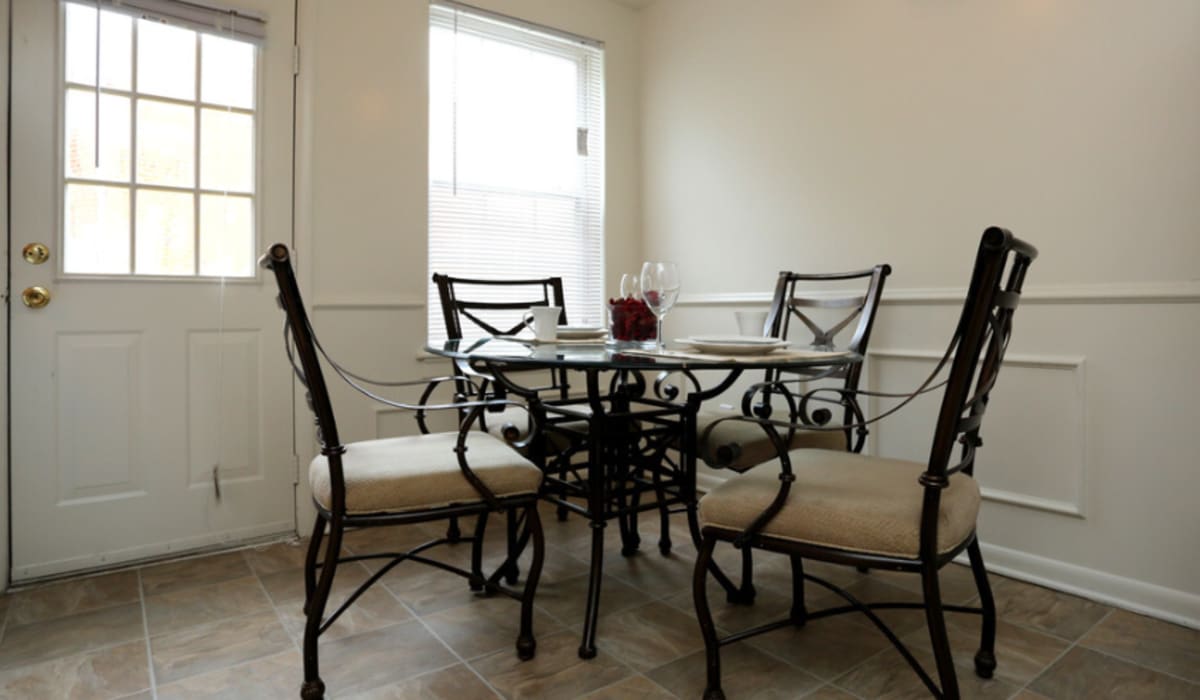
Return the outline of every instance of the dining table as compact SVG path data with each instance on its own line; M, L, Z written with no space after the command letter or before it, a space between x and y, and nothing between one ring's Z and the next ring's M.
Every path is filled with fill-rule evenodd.
M698 547L701 540L697 511L697 418L701 405L725 393L748 371L800 372L810 377L863 361L857 353L829 349L785 348L759 354L721 354L685 348L624 347L599 340L542 342L515 337L487 337L430 343L427 352L451 359L461 373L484 379L497 391L518 397L526 403L540 439L530 440L527 455L544 470L543 498L555 504L561 516L574 512L587 520L592 530L588 589L579 657L595 657L606 526L615 519L620 528L623 555L635 554L640 544L637 521L639 513L656 510L661 520L660 551L667 555L671 548L668 520L671 513L685 513L690 536ZM547 394L536 382L536 369L569 374L569 386ZM739 587L713 562L712 575L725 588L731 600L738 601Z

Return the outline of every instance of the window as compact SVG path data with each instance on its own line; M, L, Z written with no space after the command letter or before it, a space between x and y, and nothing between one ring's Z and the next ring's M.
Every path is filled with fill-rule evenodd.
M455 5L433 4L430 9L430 127L429 270L471 279L563 277L568 318L573 324L601 322L603 306L603 49L595 42L559 34ZM428 336L434 343L446 337L436 289L429 285Z
M62 266L66 274L207 277L250 277L254 275L256 203L256 168L257 38L261 37L261 22L254 18L166 0L126 0L118 5L106 0L104 10L95 3L64 3L62 142L63 146Z

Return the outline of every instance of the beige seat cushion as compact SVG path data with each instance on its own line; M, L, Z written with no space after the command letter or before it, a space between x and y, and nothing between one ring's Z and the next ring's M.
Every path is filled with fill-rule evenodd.
M718 423L705 439L705 430L716 420L741 414L702 411L698 416L697 438L700 442L698 455L710 466L742 472L777 457L775 448L763 427L755 423L739 420L728 420ZM835 450L848 450L845 433L839 430L796 430L788 449L809 448ZM778 428L781 438L786 439L786 428ZM722 460L732 457L731 463L723 465Z
M764 528L763 535L839 549L916 559L919 552L919 532L924 489L917 481L926 466L920 463L873 457L841 451L819 450L797 450L789 453L795 479L784 507ZM777 459L731 478L704 495L699 504L701 527L712 526L734 531L744 530L774 500L780 485ZM938 550L943 553L962 543L973 532L980 503L980 491L974 479L962 473L950 477L950 485L942 491L938 527Z
M342 458L346 492L346 509L353 514L405 511L480 502L482 498L461 472L456 453L458 433L437 433L432 434L349 443ZM542 479L542 471L502 441L482 431L475 431L468 437L466 459L471 469L496 496L504 497L537 492ZM332 488L326 456L319 455L311 462L309 477L314 497L326 510L331 507Z

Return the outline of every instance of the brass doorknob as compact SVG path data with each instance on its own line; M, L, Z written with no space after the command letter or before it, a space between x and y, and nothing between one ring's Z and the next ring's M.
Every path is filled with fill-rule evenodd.
M23 290L22 295L22 301L28 307L36 309L44 307L51 301L51 294L49 290L40 286L32 286Z
M38 265L42 264L48 260L50 256L49 248L45 244L36 242L27 244L23 247L22 254L23 259L29 264Z

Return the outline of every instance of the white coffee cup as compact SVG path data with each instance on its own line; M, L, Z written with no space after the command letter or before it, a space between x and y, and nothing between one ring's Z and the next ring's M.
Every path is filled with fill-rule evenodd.
M768 314L766 311L736 311L735 314L740 335L761 337L765 335L765 326Z
M552 342L556 340L558 322L561 311L560 307L550 306L531 307L524 317L524 322L533 330L536 340L543 342Z

